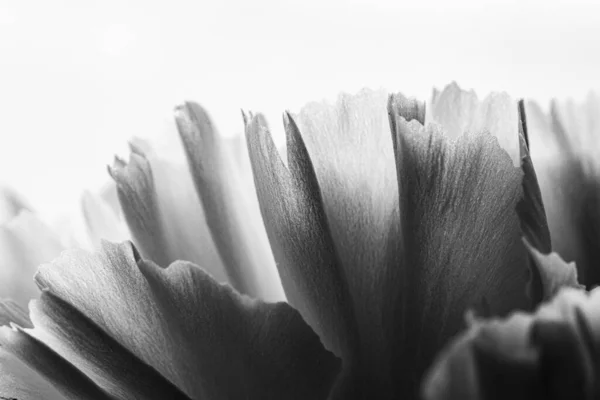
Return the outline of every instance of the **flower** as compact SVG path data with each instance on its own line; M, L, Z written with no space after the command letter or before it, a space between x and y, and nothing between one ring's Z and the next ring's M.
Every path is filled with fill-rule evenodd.
M243 179L244 169L237 166L204 109L192 102L177 108L175 114L189 169L166 163L141 141L132 143L129 163L116 159L109 172L117 184L118 197L135 245L104 242L99 252L72 250L39 269L35 279L43 294L30 304L30 320L12 304L4 308L4 318L23 326L0 327L0 396L22 398L49 393L76 398L378 398L417 398L422 378L439 351L464 328L464 312L474 309L470 332L490 317L503 317L516 310L529 311L565 286L578 286L576 268L552 255L542 198L528 150L524 109L502 94L481 101L453 85L434 95L427 114L423 102L367 89L354 96L341 95L336 104L311 103L296 115L285 113L287 163L282 160L262 114L244 114L248 153L255 184ZM447 381L442 373L434 373L426 389Z

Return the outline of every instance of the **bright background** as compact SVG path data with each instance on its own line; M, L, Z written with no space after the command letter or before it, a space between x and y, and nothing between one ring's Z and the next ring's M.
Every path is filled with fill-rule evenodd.
M197 100L207 107L224 135L242 131L240 108L265 111L273 127L279 129L283 109L297 110L307 100L333 99L340 90L353 92L365 86L385 88L411 95L428 96L432 86L440 87L454 79L464 88L475 88L481 97L489 90L505 90L515 96L529 96L546 104L551 96L582 98L590 88L600 89L600 1L441 1L259 0L172 0L168 1L80 0L0 0L0 181L18 188L43 214L53 216L77 206L82 188L96 188L108 179L106 168L115 153L126 154L125 143L130 136L156 136L172 128L172 108L185 99Z

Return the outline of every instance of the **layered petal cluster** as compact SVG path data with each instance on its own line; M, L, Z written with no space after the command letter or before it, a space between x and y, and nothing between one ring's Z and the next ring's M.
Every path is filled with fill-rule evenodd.
M29 317L12 302L1 303L0 322L13 324L0 328L0 396L11 398L83 398L414 399L422 393L428 398L486 398L482 388L496 394L486 381L503 373L516 375L518 368L546 373L557 361L548 359L567 342L580 346L583 329L562 314L542 311L556 309L555 302L526 314L568 286L581 291L576 267L551 252L563 244L546 221L546 189L536 180L533 124L527 122L524 103L515 104L506 94L491 95L483 100L453 84L434 94L429 105L402 95L365 90L354 96L341 95L335 103L310 103L297 114L285 113L286 150L278 151L262 114L244 114L245 136L226 141L219 134L204 109L192 102L176 108L175 118L183 146L178 163L168 159L158 149L139 139L132 142L129 162L117 158L108 171L116 183L116 194L134 243L111 244L105 241L98 251L71 250L40 269L35 279L42 296L31 303ZM527 360L506 368L493 352L485 354L485 367L477 365L481 336L492 337L487 343L509 340ZM117 234L107 208L101 207L85 217L97 238ZM596 369L584 366L586 389ZM554 315L548 330L543 315ZM465 331L445 349L451 338ZM549 357L538 346L549 348Z
M247 163L247 153L239 152L240 143L239 138L228 141L221 138L205 111L196 104L188 103L175 110L177 126L184 146L180 159L162 156L159 149L154 149L147 143L138 140L131 145L131 155L128 163L117 158L109 171L117 184L119 200L134 240L142 255L165 267L175 260L190 260L205 269L219 282L229 282L240 292L261 299L272 301L286 300L262 222Z
M247 124L246 131L261 209L288 300L298 309L324 341L325 346L344 360L344 370L336 389L336 398L396 398L401 395L416 396L421 375L446 340L461 330L464 310L473 307L486 314L503 315L514 309L527 309L531 303L526 295L528 254L521 240L521 230L515 207L522 198L522 174L489 131L479 131L452 138L439 123L423 126L425 112L424 105L397 95L389 97L383 92L364 91L353 97L342 95L335 105L309 104L296 116L288 114L284 119L287 137L287 165L280 159L263 117L257 114ZM514 135L518 141L517 125L513 129L497 130L497 135ZM452 85L446 91L460 90Z

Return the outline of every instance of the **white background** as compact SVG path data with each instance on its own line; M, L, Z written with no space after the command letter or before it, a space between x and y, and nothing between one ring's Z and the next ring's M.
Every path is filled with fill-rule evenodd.
M334 99L340 89L353 92L367 85L427 97L432 86L441 87L454 79L464 88L475 88L481 97L489 90L505 90L515 96L533 97L545 104L552 96L582 99L590 88L600 89L600 2L592 1L412 1L239 0L101 1L79 0L0 0L0 181L19 189L45 215L55 215L77 206L82 188L94 189L108 179L106 168L115 153L125 154L125 143L130 136L155 136L172 127L172 107L186 99L196 100L209 109L223 135L242 131L240 108L266 112L272 126L279 128L283 109L297 110L306 100Z

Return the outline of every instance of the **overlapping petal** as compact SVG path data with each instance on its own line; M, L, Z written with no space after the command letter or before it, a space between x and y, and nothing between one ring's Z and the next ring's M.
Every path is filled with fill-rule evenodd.
M524 292L527 280L528 256L520 238L520 227L515 208L522 195L521 187L522 175L491 134L475 133L451 141L437 125L423 128L418 120L408 123L403 117L422 118L424 108L397 97L390 101L390 122L387 117L386 93L364 91L354 97L342 95L335 105L310 104L296 117L285 118L288 146L288 169L279 157L262 116L254 116L247 126L249 147L261 209L288 298L322 337L326 346L343 358L345 371L336 393L339 398L392 398L401 394L415 395L421 374L443 343L461 328L462 313L469 307L487 304L491 313L504 314L515 308L525 308L530 304ZM512 131L496 133L517 136L516 125Z
M326 398L340 362L322 347L319 339L290 306L284 303L269 304L240 295L227 285L219 285L201 269L187 262L177 262L164 269L142 258L130 243L116 245L105 242L100 252L92 253L82 250L69 250L52 263L41 267L36 279L44 290L40 299L33 302L29 310L34 329L0 328L0 346L46 379L68 398L100 398L102 393L115 398L209 398L289 399ZM15 388L0 380L0 396L13 396ZM80 397L72 395L80 389Z
M164 267L177 260L186 260L202 266L219 282L227 281L226 273L206 222L206 217L194 188L191 176L185 164L176 160L164 159L147 143L138 140L131 145L130 161L127 163L117 158L109 171L117 183L119 199L126 220L135 242L140 248L142 254Z
M220 136L205 110L196 103L186 103L176 109L176 120L186 153L197 192L201 200L207 223L232 285L242 292L256 298L274 301L285 300L279 277L254 194L241 175L240 164L236 165L226 143ZM237 154L242 164L247 155Z
M417 370L423 371L447 338L461 330L461 314L469 307L479 308L479 312L489 312L502 315L512 310L530 306L525 293L526 277L528 269L527 255L520 239L521 229L515 209L522 196L521 185L522 173L511 165L511 160L500 147L495 137L488 133L465 134L454 141L448 139L439 126L433 125L424 128L415 121L408 123L399 114L396 121L398 178L400 183L400 206L403 230L402 241L403 248L402 261L406 282L410 282L403 294L404 307L403 356L416 361L413 365ZM411 364L404 364L404 370L409 370Z
M581 125L569 119L576 111L554 107L551 122L536 108L527 124L523 102L517 107L506 94L493 94L482 101L454 84L434 94L426 112L424 103L402 96L364 90L355 96L341 95L336 104L310 103L296 115L284 114L287 150L278 153L262 115L244 115L249 155L239 150L244 141L221 139L205 110L193 102L176 108L176 121L183 144L182 163L166 159L145 142L134 141L129 163L117 159L110 171L117 189L83 197L85 222L91 242L128 237L118 213L110 204L117 197L141 256L133 245L104 243L96 254L74 249L40 270L35 280L44 292L30 307L30 317L13 301L0 302L0 324L18 323L0 328L0 368L8 371L0 380L0 397L32 398L44 390L58 398L313 398L349 399L417 397L424 372L449 339L463 329L467 309L469 329L440 356L424 387L427 398L485 398L503 396L586 396L597 395L596 291L583 299L579 291L559 291L567 285L580 289L578 276L593 284L596 275L598 178L593 162L578 159L591 141L570 141L568 130L590 130L599 125L594 121ZM537 145L545 128L550 126L558 161L552 161ZM533 315L518 313L506 320L488 319L539 304L543 300L551 300ZM582 263L580 270L551 251L557 249ZM299 312L285 303L268 304L261 301L286 298ZM247 297L212 279L229 282ZM344 362L338 381L339 362L321 343ZM251 165L255 179L243 178ZM19 386L29 379L33 383L27 391ZM498 377L512 384L497 388ZM560 180L547 185L556 170ZM545 222L548 205L552 223Z
M41 399L56 400L62 400L68 397L61 393L46 379L14 355L1 347L0 348L0 396L10 400L37 400ZM86 397L79 397L84 399Z
M435 93L432 97L426 122L435 122L443 126L447 135L452 138L457 138L466 132L476 132L487 131L498 138L499 143L509 154L515 166L520 166L521 158L519 151L519 139L517 135L506 134L510 132L514 132L517 126L517 111L514 102L507 93L491 93L480 101L474 90L468 91L462 90L454 81L440 92Z
M533 314L516 313L504 320L474 321L470 329L458 338L440 356L424 382L423 392L425 400L444 399L500 399L504 398L525 399L596 399L600 394L599 364L600 356L600 292L597 288L591 292L564 287L552 301L542 306Z

